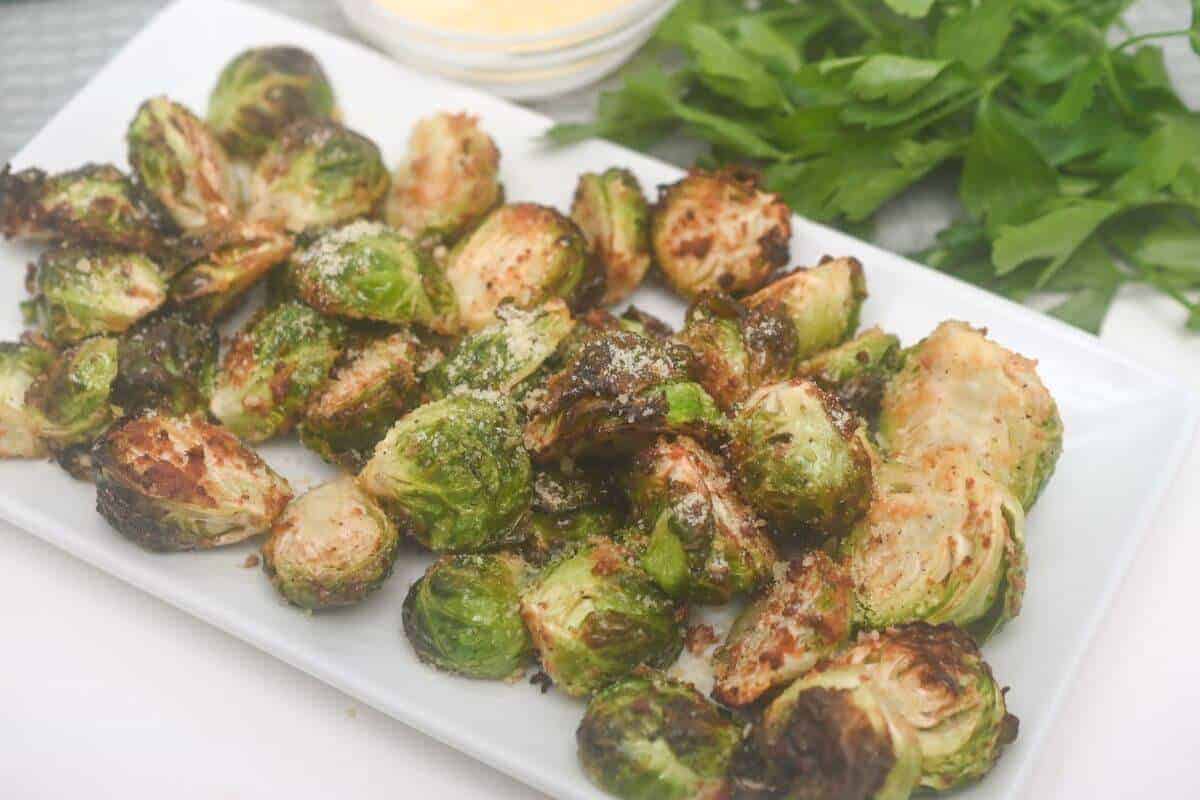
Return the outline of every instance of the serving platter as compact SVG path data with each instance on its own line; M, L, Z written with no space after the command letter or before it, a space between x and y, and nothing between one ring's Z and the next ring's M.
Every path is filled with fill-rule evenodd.
M987 779L955 796L973 798L1017 798L1090 638L1190 443L1200 404L1181 384L1108 351L1086 334L818 224L795 219L792 263L811 264L824 254L857 256L865 265L870 295L863 324L880 324L911 344L947 317L987 326L993 339L1038 360L1043 379L1058 401L1066 428L1065 449L1058 470L1028 521L1029 576L1023 613L984 648L998 678L1010 687L1009 708L1021 718L1021 735ZM157 555L144 552L112 531L94 511L94 491L47 462L0 461L0 517L337 687L356 698L558 798L604 798L576 766L574 734L583 706L555 692L542 696L536 686L471 681L441 674L418 663L400 629L400 605L407 588L423 571L428 558L406 549L385 588L354 609L308 616L282 604L260 571L235 568L256 545L189 554ZM142 99L162 92L201 111L221 65L248 46L290 42L315 52L333 80L346 123L377 141L392 165L400 158L412 122L437 109L477 113L502 150L502 176L509 199L567 207L578 173L620 164L634 170L646 188L677 179L680 170L606 143L591 142L563 150L548 149L538 138L550 121L509 103L408 70L363 47L260 9L226 0L182 0L161 13L14 158L14 167L70 168L86 161L125 163L124 130ZM0 247L0 339L15 339L23 328L16 302L24 295L24 268L37 252L11 242ZM290 438L261 448L264 456L302 491L334 473ZM651 286L634 296L635 304L676 324L682 319L683 303Z

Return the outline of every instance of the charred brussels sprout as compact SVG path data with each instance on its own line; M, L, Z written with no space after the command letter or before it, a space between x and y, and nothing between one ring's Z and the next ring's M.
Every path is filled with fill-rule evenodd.
M1022 507L1012 493L981 470L966 450L951 448L930 453L914 466L886 460L877 470L875 496L869 512L841 545L854 584L857 621L861 626L875 628L921 620L933 623L952 622L983 637L1019 612L1025 582L1024 517Z
M462 322L467 331L478 330L494 322L496 309L507 299L520 308L530 308L556 296L575 304L592 268L584 236L572 221L553 209L532 204L503 205L489 214L474 230L458 242L447 256L446 274L456 293Z
M196 319L187 311L173 310L144 319L120 337L118 347L118 373L114 388L114 400L126 410L150 407L162 407L181 414L190 411L207 409L208 395L215 372L219 345L218 333L212 325Z
M903 370L886 386L879 420L880 438L891 454L903 458L919 457L923 452L947 446L964 446L987 473L1012 490L1026 509L1031 508L1054 469L1062 449L1063 426L1056 404L1037 374L1035 363L987 339L984 332L961 322L944 322L929 336L905 354Z
M310 395L323 386L341 351L346 332L339 322L326 318L299 302L288 302L260 310L234 338L217 374L210 404L211 413L241 438L250 442L260 442L287 431L300 419Z
M519 595L529 569L520 558L510 554L500 554L446 556L433 563L422 577L411 586L403 605L403 626L408 639L421 661L439 669L473 678L503 680L519 676L533 660L532 643L520 614Z
M556 351L560 344L572 331L574 323L569 310L561 300L554 299L528 312L512 306L503 306L497 310L498 322L464 338L452 352L426 375L425 386L434 397L442 397L456 388L492 390L508 395L520 384L536 372Z
M49 176L35 167L13 174L7 165L0 172L0 232L9 238L25 238L39 240L63 239L68 241L109 245L144 252L155 252L160 248L164 236L171 227L157 203L138 185L111 164L88 164L77 169Z
M181 229L192 231L229 224L235 217L239 207L239 189L226 152L207 126L186 107L160 96L146 101L139 109L127 131L128 159L140 181L158 200Z
M682 647L681 610L662 592L637 564L632 552L612 542L601 540L550 565L521 596L521 611L545 670L568 696L590 695L626 675L642 664L663 668L675 660Z
M529 527L530 532L522 550L531 562L541 565L570 548L581 544L595 537L612 535L623 522L624 511L619 491L602 479L586 474L569 474L558 469L538 469L534 475L532 508Z
M161 306L167 299L166 281L155 263L142 254L101 247L66 245L45 251L39 259L36 276L36 296L30 301L46 337L60 345L73 343L97 334L120 333Z
M98 512L120 533L145 548L157 551L178 551L209 548L234 543L266 531L292 498L289 484L227 430L195 416L175 416L151 410L113 426L96 445L94 452Z
M754 178L731 171L715 172L695 171L677 183L663 188L653 214L651 235L653 251L659 266L670 285L683 296L692 297L704 291L743 293L758 288L773 271L787 264L791 231L791 212L779 196L761 191Z
M641 556L641 565L662 589L674 597L715 604L726 603L735 595L753 590L769 579L777 555L762 523L736 493L732 478L723 464L691 438L681 437L674 440L661 439L635 458L627 483L633 513L649 536Z
M843 344L820 353L800 364L796 375L808 379L836 397L843 406L857 413L865 419L872 420L877 416L885 385L901 366L900 342L898 338L875 327L865 331Z
M41 434L51 452L65 469L77 478L86 479L91 475L87 452L91 445L120 414L120 409L113 404L112 390L118 371L118 343L115 338L98 336L86 340L63 352L46 371L37 377L27 391L26 400L41 416Z
M549 379L546 392L525 429L526 444L537 461L549 461L564 455L625 452L639 448L658 434L677 433L708 439L719 437L725 422L711 397L690 376L691 354L686 347L624 331L601 331L587 337L566 367Z
M494 393L460 392L410 411L389 431L359 475L360 485L383 504L418 540L435 552L452 553L484 551L518 543L526 534L524 522L530 506L531 469L511 405Z
M249 290L275 267L285 261L293 251L294 244L291 238L270 225L243 223L223 229L199 246L207 253L177 275L171 286L171 298L175 304L186 306L199 318L210 321L222 318L237 308Z
M751 504L784 532L813 532L827 536L839 536L864 514L870 502L872 479L871 447L854 417L812 382L801 380L765 386L754 393L739 410L732 424L732 459L743 492Z
M612 168L602 173L586 173L580 177L571 209L571 216L581 229L596 256L604 267L606 287L602 302L610 305L624 300L639 286L651 265L649 230L649 209L636 177L626 169Z
M418 401L417 369L424 355L424 348L410 332L402 331L372 340L348 352L327 385L309 402L299 428L301 441L327 461L357 470L369 459L374 448L398 419Z
M263 153L288 124L306 117L331 117L335 115L335 96L329 80L317 59L307 51L293 46L271 46L248 49L239 54L223 68L209 98L208 124L233 157L253 160Z
M352 476L344 476L309 491L292 501L275 520L269 537L262 547L264 569L272 584L289 603L308 610L318 610L356 604L380 586L391 573L400 541L398 529L380 507L359 488Z
M50 369L55 359L54 353L47 348L28 343L2 342L0 346L0 458L31 458L45 455L45 447L40 438L42 427L41 415L27 400L27 393L31 385Z
M688 800L729 796L729 768L741 740L741 727L691 686L649 670L642 670L593 696L577 732L578 754L586 774L599 786L625 800Z
M748 309L740 303L726 296L705 292L689 307L684 328L676 339L691 349L696 357L696 372L699 381L723 410L730 410L743 401L757 387L789 378L794 368L795 340L793 324L785 315Z
M308 304L326 314L398 324L416 323L441 333L452 333L456 326L456 305L453 291L439 266L410 240L380 223L358 221L320 236L312 245L296 253L290 268L290 279L298 295Z
M439 113L419 121L412 130L406 157L393 174L385 211L387 223L426 244L452 240L468 229L503 200L503 188L498 178L500 153L492 139L480 128L476 117L462 113Z
M251 220L278 224L290 231L299 232L314 227L338 224L371 214L387 190L388 175L376 143L328 119L308 118L289 124L261 157L251 177L248 215Z
M773 688L787 684L845 645L851 633L852 598L851 585L844 570L823 553L815 551L785 565L781 565L773 584L744 610L733 625L723 646L717 650L714 663L715 677L714 697L729 707L748 706Z
M797 269L779 276L743 301L752 309L787 316L792 320L797 338L796 357L804 359L841 343L853 335L859 321L861 306L868 295L862 265L853 258L827 259L819 266L808 269Z

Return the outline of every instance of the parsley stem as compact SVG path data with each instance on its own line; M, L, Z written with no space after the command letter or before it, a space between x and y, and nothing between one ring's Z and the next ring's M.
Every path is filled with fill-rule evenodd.
M1104 243L1124 261L1135 269L1144 281L1173 299L1180 304L1192 314L1200 314L1200 303L1193 302L1177 288L1164 281L1157 275L1152 268L1137 257L1114 244L1111 240L1105 239Z
M1192 31L1185 29L1180 30L1162 31L1143 34L1130 37L1116 45L1112 48L1114 52L1118 52L1128 47L1148 41L1185 36L1189 36Z
M856 0L835 0L835 4L842 10L843 14L856 24L872 39L882 38L883 34L881 30L864 10L858 6Z

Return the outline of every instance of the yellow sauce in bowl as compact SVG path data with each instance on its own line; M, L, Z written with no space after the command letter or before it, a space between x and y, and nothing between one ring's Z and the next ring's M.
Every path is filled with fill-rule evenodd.
M534 36L582 24L628 5L633 0L375 0L379 5L409 21L450 33L478 36Z

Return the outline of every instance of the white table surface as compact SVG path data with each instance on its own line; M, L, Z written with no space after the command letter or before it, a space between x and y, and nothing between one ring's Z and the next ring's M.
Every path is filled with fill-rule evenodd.
M528 800L542 796L270 657L4 523L0 523L0 798L171 798L175 800L241 798L325 799L474 798ZM1100 629L1042 754L1029 789L1029 798L1200 798L1200 680L1200 636L1196 634L1197 566L1200 562L1200 443L1196 443ZM1180 373L1200 391L1200 336L1183 333L1180 313L1168 301L1134 290L1124 292L1103 333L1104 342L1157 368ZM900 248L937 225L927 200L919 198L891 211L884 238ZM1185 3L1165 0L1135 8L1137 29L1166 29L1186 18ZM1192 99L1197 98L1200 70L1194 58L1174 49L1173 63ZM231 555L229 569L242 568Z

